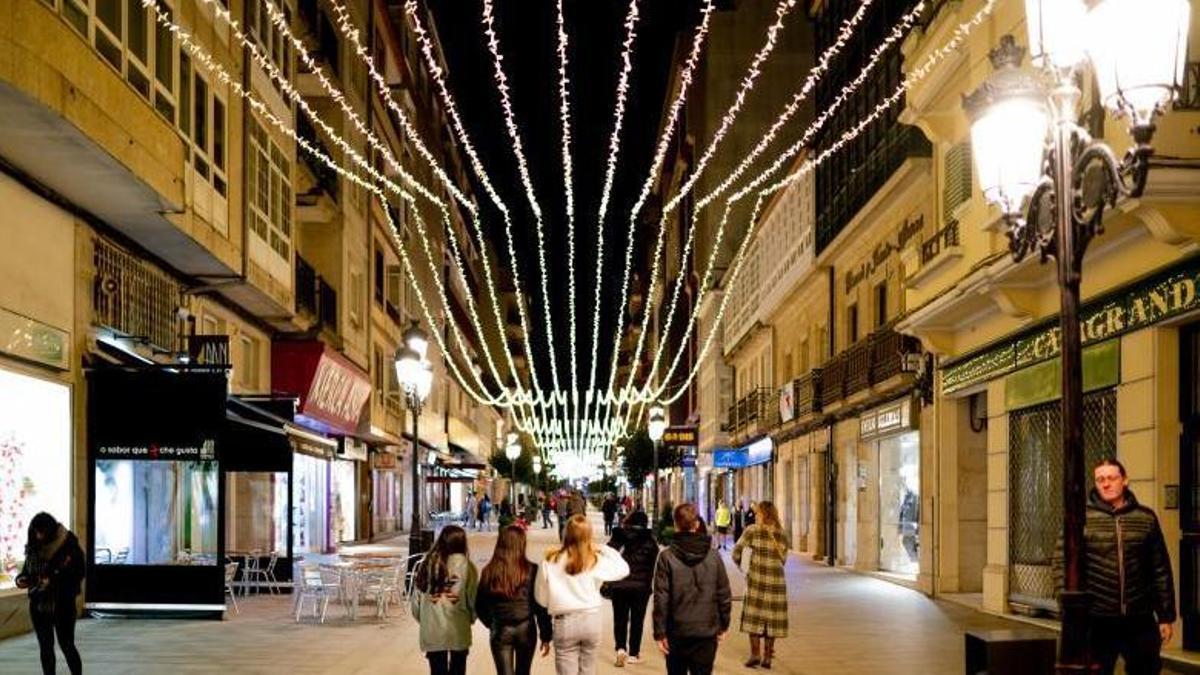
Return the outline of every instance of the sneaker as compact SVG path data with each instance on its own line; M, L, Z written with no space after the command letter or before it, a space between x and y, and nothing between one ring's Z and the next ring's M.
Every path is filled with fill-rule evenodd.
M627 655L625 650L620 649L616 651L615 666L619 668L624 666L627 661Z
M631 664L638 664L642 662L639 657L635 655L627 656L626 663Z

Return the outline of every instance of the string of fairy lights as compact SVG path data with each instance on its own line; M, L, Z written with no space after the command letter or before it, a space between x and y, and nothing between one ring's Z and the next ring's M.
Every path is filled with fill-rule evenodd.
M556 1L556 53L569 255L570 391L560 386L547 275L544 217L533 185L503 63L493 0L483 0L480 19L505 127L535 229L552 389L541 387L530 342L530 321L521 288L513 235L514 215L498 194L470 139L415 0L407 0L404 6L425 65L450 121L450 127L480 185L503 220L529 372L526 387L507 339L499 339L513 386L505 386L474 297L465 297L470 327L458 325L417 197L440 216L458 280L468 289L472 286L448 202L412 175L290 30L287 16L267 2L264 12L353 130L399 180L382 172L339 130L322 118L217 0L202 0L229 29L230 35L291 101L341 152L340 160L297 132L292 122L279 117L153 0L141 0L194 60L273 128L294 140L298 148L377 199L422 316L431 327L445 320L451 345L438 329L430 331L452 377L477 403L511 411L515 425L558 463L595 465L630 427L635 411L651 403L673 403L688 391L712 347L767 199L812 172L900 101L907 91L963 45L965 38L992 13L996 0L988 0L974 15L957 26L950 37L907 72L900 84L832 143L780 179L776 176L792 161L912 27L926 7L919 0L874 49L856 77L846 83L832 105L817 116L796 141L778 153L770 165L742 184L746 174L787 126L861 24L873 0L864 0L754 147L692 205L692 219L680 253L681 266L692 256L696 215L724 197L724 208L681 344L661 376L660 372L683 283L676 278L657 346L640 384L638 378L650 311L644 306L625 385L616 387L637 219L660 175L709 31L713 0L704 1L688 55L682 63L649 170L628 220L620 305L607 387L596 388L605 225L617 168L640 12L638 0L628 2L603 187L596 217L597 249L590 370L586 388L580 389L577 346L575 226L569 66L564 0ZM496 327L503 333L504 323L480 210L443 168L421 138L410 112L397 102L343 3L331 0L337 23L409 142L448 196L468 214L470 234L483 262L484 282ZM798 0L779 0L771 23L714 135L685 181L663 207L651 262L647 303L656 296L669 215L687 197L739 117ZM696 358L682 382L672 381L698 322L702 304L733 208L749 196L756 199L730 267L726 288ZM395 198L407 205L440 307L441 318L432 309L403 236L388 207ZM489 391L466 331L473 331L497 391Z

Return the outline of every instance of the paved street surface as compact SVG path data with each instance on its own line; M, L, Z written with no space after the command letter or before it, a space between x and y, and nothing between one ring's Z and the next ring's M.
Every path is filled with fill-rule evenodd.
M241 612L224 621L133 620L84 620L78 625L79 643L88 671L98 673L381 673L428 672L426 663L418 648L416 626L407 613L393 610L391 620L377 621L370 603L361 608L359 622L349 623L340 607L331 606L326 624L292 622L290 596L252 598L241 603ZM960 675L963 671L963 631L971 628L1012 627L1016 624L952 604L932 601L920 594L880 580L823 567L793 556L788 565L791 636L778 642L774 672L812 675L865 674ZM617 670L612 664L611 612L605 607L606 627L599 673L662 673L665 666L650 637L649 616L642 651L644 663ZM0 673L36 673L38 669L36 640L30 634L0 642ZM734 629L719 651L716 673L751 673L741 666L749 651L747 638L736 631L741 602L734 601ZM494 673L484 628L477 623L467 671L473 674ZM495 533L478 533L470 536L471 557L481 566L489 557ZM538 555L555 540L554 530L533 529L531 533L532 548ZM535 660L534 674L553 674L553 655ZM735 597L740 597L745 585L735 576Z

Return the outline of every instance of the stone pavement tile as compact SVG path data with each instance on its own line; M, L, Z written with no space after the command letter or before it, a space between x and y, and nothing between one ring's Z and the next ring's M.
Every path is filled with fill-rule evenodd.
M222 621L137 620L90 619L79 622L78 639L88 672L145 675L166 673L277 674L339 673L372 675L378 673L426 673L427 664L417 645L417 627L407 613L393 610L391 619L377 622L370 602L360 608L362 618L356 624L346 620L342 609L331 604L327 624L292 622L290 596L263 596L241 601L242 612ZM963 632L971 628L1012 627L1014 623L950 603L933 601L916 592L884 581L822 566L793 556L788 563L790 635L778 641L774 673L797 675L958 675L963 672ZM643 675L665 672L663 660L652 640L648 615L640 665L614 668L611 610L606 604L603 613L605 625L597 672L608 675ZM38 669L36 640L27 634L0 642L0 673L36 673ZM737 630L742 603L734 602L732 631L719 650L715 673L750 673L741 664L749 655L748 638ZM477 623L467 669L473 675L495 673L488 648L487 630ZM469 535L470 556L480 566L490 557L495 532ZM538 560L555 541L555 530L530 530L531 557ZM534 675L553 674L553 655L534 659Z

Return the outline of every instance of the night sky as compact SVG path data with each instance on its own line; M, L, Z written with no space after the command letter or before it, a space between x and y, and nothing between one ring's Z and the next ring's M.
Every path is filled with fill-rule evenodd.
M551 314L554 322L559 378L563 388L570 388L567 225L559 114L555 3L524 0L496 0L496 27L513 105L535 192L544 215ZM594 283L597 257L597 215L613 123L627 0L567 0L565 8L567 26L575 203L577 348L581 388L585 387L590 364ZM531 311L531 340L542 387L552 387L545 331L535 221L520 181L516 160L505 127L482 21L482 3L477 0L429 0L449 67L449 83L481 161L513 217L517 266ZM700 18L697 0L655 0L642 3L616 177L604 228L605 244L597 386L606 385L619 299L629 213L649 169L660 128L677 36L690 42L691 31ZM502 265L509 267L502 217L476 182L476 193L492 245ZM638 228L633 268L645 267L645 248L653 234L644 223Z

